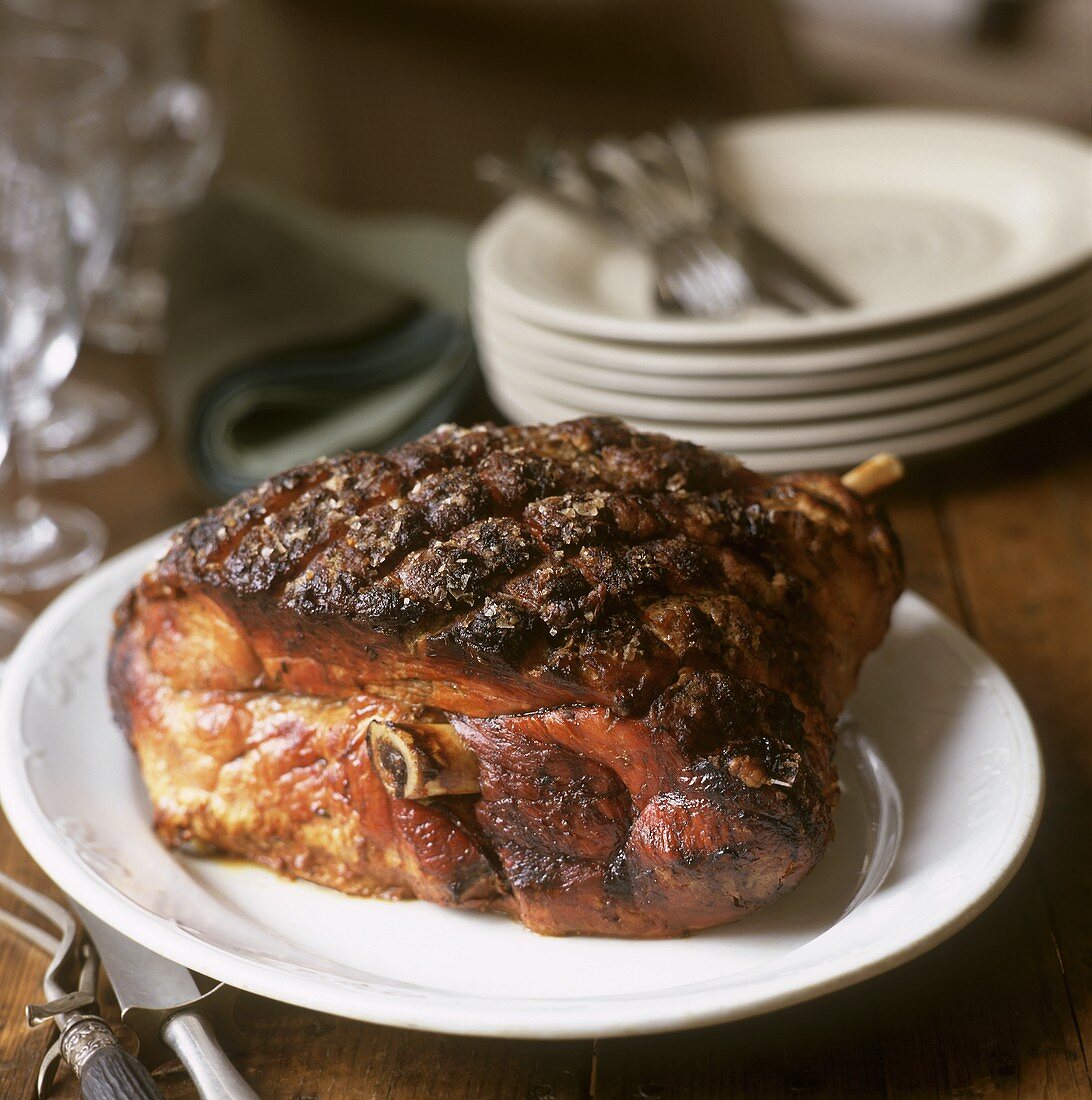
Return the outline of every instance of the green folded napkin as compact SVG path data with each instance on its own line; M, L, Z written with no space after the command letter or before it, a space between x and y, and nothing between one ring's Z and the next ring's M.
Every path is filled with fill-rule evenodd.
M466 226L438 219L402 216L353 218L322 211L268 190L238 186L212 194L179 224L168 272L171 289L166 322L165 393L168 422L200 481L215 494L227 495L290 465L348 448L383 449L454 417L478 372L466 312Z

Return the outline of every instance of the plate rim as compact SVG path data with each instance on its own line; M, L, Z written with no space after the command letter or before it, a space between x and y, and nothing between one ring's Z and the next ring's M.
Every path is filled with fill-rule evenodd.
M554 365L532 353L508 346L500 337L478 338L483 370L509 377L537 396L548 399L555 395L571 407L599 404L602 408L588 408L589 415L613 415L687 425L787 431L803 436L826 425L883 420L881 435L909 434L923 427L890 427L890 421L898 414L939 412L953 403L977 395L995 395L984 409L950 418L947 423L958 422L1012 403L1006 399L996 400L996 391L1039 376L1063 374L1062 365L1085 357L1092 346L1092 314L1072 326L1012 353L995 355L965 367L925 377L831 393L799 394L744 398L706 394L698 396L634 393L621 384L613 388L569 379L554 373ZM1050 388L1044 382L1036 392ZM611 411L611 403L623 406Z
M889 355L883 342L851 345L836 341L802 351L789 343L763 346L761 350L717 345L626 345L549 330L494 306L487 297L474 300L471 311L474 330L557 361L571 362L622 378L680 376L705 382L743 382L759 388L764 382L782 383L795 380L804 387L816 379L835 380L823 390L849 390L872 384L869 379L876 370L912 375L924 366L932 374L961 370L982 357L1000 353L1005 347L1027 347L1086 319L1092 300L1092 267L1066 287L1067 293L1016 321L942 347ZM927 329L918 336L936 335L944 329Z
M908 590L902 598L925 614L967 663L968 673L986 673L1010 721L1019 752L1020 782L1013 807L985 878L942 917L901 938L894 947L876 949L844 968L815 964L812 979L733 998L730 980L717 989L671 997L669 993L646 1010L651 994L639 994L599 1006L581 1022L542 999L525 1016L511 1010L514 999L500 999L470 1015L458 994L445 1000L419 999L414 1006L387 993L344 989L331 981L319 996L314 979L271 969L269 965L243 959L224 948L204 943L187 930L166 928L166 921L116 889L64 848L32 792L20 746L21 710L42 644L54 637L92 594L125 576L129 584L164 545L164 532L119 553L58 596L32 626L9 663L0 690L0 801L14 831L34 860L58 886L103 919L158 953L239 988L303 1007L377 1024L461 1035L561 1040L667 1032L726 1022L784 1008L869 979L927 951L975 919L1008 885L1029 852L1042 811L1044 788L1042 756L1029 712L1005 673L977 642L922 596Z

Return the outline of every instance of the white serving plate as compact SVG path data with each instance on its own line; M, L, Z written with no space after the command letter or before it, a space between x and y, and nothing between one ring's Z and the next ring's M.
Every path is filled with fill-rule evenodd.
M994 387L1010 382L1035 388L1032 379L1047 375L1053 364L1088 349L1092 336L1092 315L1083 321L1019 353L986 360L972 367L904 383L809 396L792 395L778 398L733 399L713 392L695 397L687 394L651 395L631 391L628 379L614 374L617 384L611 387L585 378L580 366L565 365L510 346L501 338L480 331L477 343L487 370L502 376L548 399L599 414L710 424L766 424L786 426L794 423L852 417L874 417L879 414L951 402L954 398L979 394L987 405L1009 404L1004 393L994 394ZM911 415L936 424L937 420L927 410ZM957 408L950 419L963 419L968 413ZM1049 377L1041 377L1039 389L1049 386ZM883 427L882 431L913 429ZM799 429L807 432L808 424L800 423Z
M741 1018L798 1002L875 975L928 949L971 920L1000 892L1027 852L1041 809L1042 777L1039 753L1027 712L1002 672L978 647L916 594L902 597L885 645L868 662L847 713L839 759L845 791L836 815L838 836L816 871L792 894L743 922L682 939L654 941L538 937L504 918L444 910L425 903L354 899L241 864L177 856L162 848L150 830L150 810L132 755L109 715L103 675L112 609L162 544L154 539L109 562L67 591L35 623L5 672L0 697L0 796L9 819L28 850L60 887L112 925L155 951L241 988L318 1010L385 1024L467 1034L552 1038L620 1035L682 1028Z
M934 350L916 350L902 338L875 342L840 342L810 345L779 345L753 350L724 347L711 352L690 347L664 348L572 337L535 326L480 300L474 302L474 325L477 335L536 355L560 369L581 370L605 388L616 387L621 378L636 392L706 395L711 392L733 397L778 396L784 394L812 394L886 384L960 370L994 356L1013 353L1056 335L1092 314L1092 279L1085 277L1066 285L1066 295L1051 298L1050 307L1035 311L1030 318L1002 328L992 317L983 334ZM934 335L943 330L928 330L918 335Z
M733 429L690 426L682 428L657 421L630 419L630 423L641 430L656 432L670 432L716 450L737 455L755 470L766 473L777 473L801 469L845 469L880 451L891 451L906 459L944 452L994 436L1061 408L1092 390L1092 366L1086 362L1084 366L1063 383L1007 407L954 423L899 435L881 436L821 446L803 444L777 449L765 449L742 445ZM498 408L513 422L525 424L548 422L558 419L557 409L524 390L509 386L502 378L487 379L489 391Z
M952 314L1026 292L1087 262L1092 255L1092 148L1084 137L1044 125L986 115L960 115L938 111L876 109L765 117L723 127L717 149L723 170L746 195L757 216L844 286L858 306L795 318L763 306L728 320L664 317L655 307L653 270L647 256L537 201L524 199L507 202L478 230L471 251L471 275L477 291L529 321L571 334L668 344L797 340L866 332Z

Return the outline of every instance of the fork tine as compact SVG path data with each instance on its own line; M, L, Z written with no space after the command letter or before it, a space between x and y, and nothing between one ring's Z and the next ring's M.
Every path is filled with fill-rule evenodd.
M63 934L70 927L75 927L75 920L65 908L53 900L0 871L0 886L9 891L51 923Z
M671 239L658 253L662 284L676 303L687 313L705 316L730 316L755 299L754 287L739 262L715 242L699 234L681 234Z
M0 871L0 885L18 898L57 928L61 938L55 941L54 949L43 979L43 987L50 998L58 998L64 991L59 979L59 974L69 961L78 935L79 927L74 917L60 904ZM26 923L12 916L5 924L10 928L22 931L21 925ZM31 938L36 945L41 946L41 940L36 936ZM47 934L38 929L41 936Z
M62 1041L59 1036L45 1053L40 1064L36 1082L36 1100L42 1100L51 1094L56 1073L62 1061Z
M49 955L53 955L60 949L61 941L36 925L22 919L0 908L0 925L8 928L32 943Z

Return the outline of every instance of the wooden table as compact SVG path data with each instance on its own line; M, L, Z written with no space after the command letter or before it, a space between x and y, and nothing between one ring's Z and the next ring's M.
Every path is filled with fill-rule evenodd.
M940 947L884 976L802 1006L734 1024L679 1034L635 1039L556 1043L455 1038L348 1022L247 996L243 1010L254 1044L238 1061L258 1092L269 1100L493 1098L643 1100L689 1097L836 1095L1081 1097L1091 1095L1087 1047L1092 1041L1092 441L1092 400L971 451L916 469L891 497L890 510L904 544L911 584L974 634L1011 675L1036 718L1047 762L1048 796L1042 827L1027 865L988 911ZM112 553L195 512L200 504L164 443L129 467L55 492L94 507L110 525ZM26 1033L20 1007L37 996L41 958L8 937L0 937L0 1096L20 1100L31 1095L34 1068L49 1036ZM151 389L154 363L89 355L78 370ZM0 819L0 868L42 887L46 882ZM195 1096L186 1076L169 1068L158 1075L167 1100ZM73 1082L65 1081L60 1095L75 1097Z

